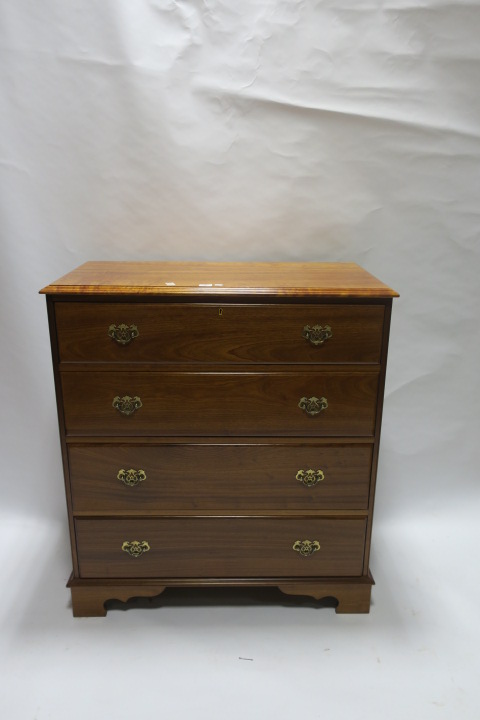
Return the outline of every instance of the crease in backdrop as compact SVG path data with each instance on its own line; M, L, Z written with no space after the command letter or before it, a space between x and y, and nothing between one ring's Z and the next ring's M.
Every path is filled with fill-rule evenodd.
M64 518L64 507L45 307L36 290L87 259L159 259L356 261L402 293L394 308L375 521L380 525L424 514L434 516L478 502L479 311L480 3L474 2L340 0L327 2L184 0L79 2L3 0L0 4L0 144L1 334L3 507L12 513Z

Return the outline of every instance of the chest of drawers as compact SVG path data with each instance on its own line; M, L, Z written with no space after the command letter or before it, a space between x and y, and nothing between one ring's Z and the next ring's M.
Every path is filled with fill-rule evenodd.
M42 290L47 298L73 564L69 584L75 616L104 615L106 600L156 596L169 586L274 586L289 594L337 598L337 612L369 612L373 580L368 567L391 306L395 292L355 264L281 263L88 262Z

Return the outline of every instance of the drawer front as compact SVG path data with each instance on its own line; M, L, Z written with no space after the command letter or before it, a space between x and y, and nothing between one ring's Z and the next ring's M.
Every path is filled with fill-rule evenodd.
M73 362L198 362L325 363L379 363L384 311L383 306L341 305L180 305L135 303L129 304L60 302L55 305L60 359ZM332 336L325 340L322 330L314 331L313 326L328 326ZM311 327L309 338L303 337L305 326Z
M67 434L77 435L226 436L372 436L374 432L378 377L377 372L257 373L201 373L68 371L62 374L65 421ZM313 410L308 401L312 397L327 399L328 407L315 415L310 415L298 405L304 397L308 409ZM134 409L131 401L124 398L138 398L142 406ZM119 409L113 408L115 398Z
M205 444L155 446L123 445L70 445L68 449L74 512L112 511L116 512L211 509L239 510L272 509L367 509L372 451L372 445L346 445L322 446L309 444L289 446L258 444L215 445Z
M82 578L113 578L154 577L158 578L241 577L359 576L362 572L366 524L365 519L314 519L306 517L291 519L268 517L211 517L177 518L95 520L91 519L77 519L75 523L80 572Z

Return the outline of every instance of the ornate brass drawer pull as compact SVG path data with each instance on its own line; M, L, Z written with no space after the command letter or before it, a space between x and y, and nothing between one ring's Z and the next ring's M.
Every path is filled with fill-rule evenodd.
M312 487L324 480L325 476L323 471L319 469L320 470L307 469L309 470L299 470L296 475L296 479L301 482L307 487Z
M146 474L144 470L140 469L139 470L129 469L130 470L121 469L117 475L117 479L123 482L125 486L133 487L137 485L146 479Z
M131 556L136 558L149 551L150 549L149 543L146 541L135 541L127 541L123 542L122 547L122 551L126 552Z
M333 336L333 334L330 326L328 325L323 326L319 325L311 326L307 325L303 328L302 337L309 341L312 345L317 346L322 345L329 339Z
M318 414L324 410L328 408L328 403L325 397L318 398L314 396L309 398L303 397L299 400L298 407L305 411L309 415L314 416Z
M108 327L108 336L115 340L118 344L122 345L126 345L130 343L133 339L139 336L139 332L137 326L133 324L129 326L125 324L121 324L117 325L113 324Z
M116 409L122 414L128 416L132 414L137 410L142 407L141 399L137 396L132 397L128 396L116 396L113 400L112 406Z
M297 540L293 545L293 550L299 552L302 556L307 557L311 556L316 551L320 550L320 544L318 541L302 540L304 541Z

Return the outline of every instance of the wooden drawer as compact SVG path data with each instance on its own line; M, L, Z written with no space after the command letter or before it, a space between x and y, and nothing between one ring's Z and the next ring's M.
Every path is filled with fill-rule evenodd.
M75 521L80 574L84 578L97 578L252 577L360 576L362 572L366 524L363 518L339 519L256 517L172 517L149 519L79 519ZM121 546L134 541L147 542L150 550L134 558ZM307 557L292 548L295 541L319 542L320 548Z
M331 372L301 373L285 372L263 373L206 373L69 371L62 373L62 384L66 430L69 435L166 436L287 436L372 436L374 432L378 377L376 372ZM127 417L112 406L115 397L121 398L126 396L140 398L142 406ZM326 398L329 407L312 417L299 407L299 400L313 397Z
M55 306L60 360L72 362L141 362L180 363L184 362L337 363L379 363L384 311L382 305L241 305L110 303L57 302ZM331 326L332 337L323 344L315 346L301 335L306 325ZM109 326L136 325L139 335L123 346L108 335Z
M68 451L74 512L118 512L209 509L241 510L272 509L367 509L372 453L372 445L341 445L327 446L308 444L271 445L256 443L228 445L215 444L135 445L70 445ZM315 475L307 474L307 470L315 470Z

